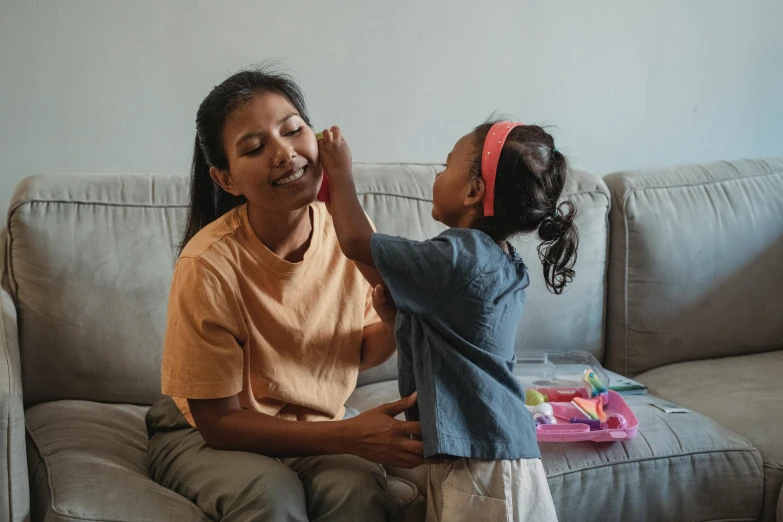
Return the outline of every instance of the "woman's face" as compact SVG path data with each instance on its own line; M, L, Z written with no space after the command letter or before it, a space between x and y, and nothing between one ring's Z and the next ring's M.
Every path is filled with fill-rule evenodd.
M314 201L324 175L319 160L317 142L314 134L288 99L276 93L265 93L255 97L232 113L227 120L223 130L223 142L228 162L228 171L220 171L213 167L211 174L225 190L235 195L244 195L249 205L275 211L290 211L302 208Z

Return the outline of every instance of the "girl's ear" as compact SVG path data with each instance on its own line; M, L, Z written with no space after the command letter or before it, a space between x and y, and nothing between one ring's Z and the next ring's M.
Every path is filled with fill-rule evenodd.
M479 177L472 177L469 181L463 204L467 207L471 207L482 203L483 201L485 190L485 186L483 178Z
M216 183L226 192L235 196L240 196L241 194L234 184L228 170L221 170L211 165L209 173L212 180Z

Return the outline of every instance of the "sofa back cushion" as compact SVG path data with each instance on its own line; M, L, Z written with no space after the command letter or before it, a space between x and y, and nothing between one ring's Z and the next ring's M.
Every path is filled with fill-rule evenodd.
M604 178L612 192L607 364L612 369L631 376L673 362L767 351L783 347L783 177L782 159L721 162L612 174Z
M27 406L48 400L77 399L148 404L160 396L160 365L168 294L176 252L187 215L188 177L183 175L94 175L50 175L27 178L18 187L9 210L7 247L10 285L19 313L19 333L25 401ZM582 243L575 281L563 297L546 293L534 242L525 237L515 242L530 267L532 278L527 307L517 342L518 350L588 350L600 357L603 337L604 281L607 251L608 191L601 180L584 172L576 172L567 190L579 207ZM439 165L357 165L354 170L362 203L380 231L420 239L436 236L444 227L431 219L431 185ZM360 384L396 377L395 359L360 375Z

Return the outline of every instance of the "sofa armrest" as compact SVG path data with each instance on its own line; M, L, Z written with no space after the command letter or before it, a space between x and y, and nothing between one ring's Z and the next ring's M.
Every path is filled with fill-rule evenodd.
M29 519L29 487L26 456L24 414L16 310L14 302L5 285L0 288L0 451L5 465L0 466L0 520L21 521ZM0 234L0 244L5 245L5 229Z

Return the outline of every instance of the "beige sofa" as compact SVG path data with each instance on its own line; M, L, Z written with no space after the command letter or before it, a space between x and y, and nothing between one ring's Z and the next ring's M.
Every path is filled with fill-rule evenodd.
M778 500L783 480L783 247L783 159L710 164L609 175L605 179L577 170L566 192L579 205L582 241L575 281L563 296L552 296L544 288L532 237L515 241L533 276L517 344L518 352L588 350L611 369L636 377L650 386L650 395L627 398L640 420L639 435L631 441L609 443L542 444L543 458L560 521L783 520ZM149 480L146 464L144 412L159 395L159 370L167 297L177 243L187 212L187 176L131 175L59 175L28 178L19 185L9 211L4 244L5 256L0 353L0 445L7 463L0 467L0 520L115 521L207 520L192 503ZM420 238L435 236L441 229L430 217L433 165L357 165L355 170L362 201L380 231ZM360 410L397 398L394 361L364 373L349 403ZM401 506L400 519L417 519L423 500L405 479L391 478L390 485ZM668 400L687 406L692 413L667 414L652 405Z

